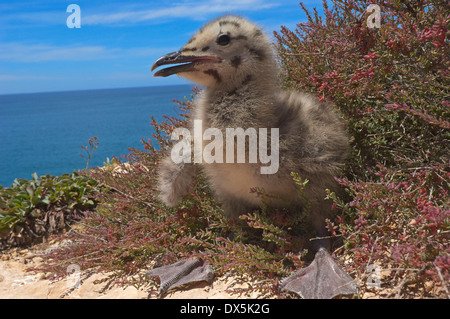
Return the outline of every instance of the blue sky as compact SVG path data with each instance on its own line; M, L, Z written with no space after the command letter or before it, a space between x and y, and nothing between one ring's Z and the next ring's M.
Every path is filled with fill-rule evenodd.
M262 26L270 36L273 30L280 30L281 24L293 29L296 23L306 20L297 0L181 0L173 1L161 0L101 1L97 0L83 1L78 0L64 1L59 0L19 1L0 1L0 94L109 88L150 86L156 85L182 84L187 82L177 77L161 78L153 78L149 68L159 56L176 50L182 46L196 30L209 20L223 14L232 13L247 17ZM74 3L81 8L81 28L68 28L66 24L67 17L71 14L66 12L68 5ZM303 1L309 7L321 7L321 1Z

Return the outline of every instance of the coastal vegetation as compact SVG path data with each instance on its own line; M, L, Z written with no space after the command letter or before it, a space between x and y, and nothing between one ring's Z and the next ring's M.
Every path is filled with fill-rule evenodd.
M68 227L73 220L81 218L85 210L95 207L96 203L92 196L99 191L96 181L75 172L71 174L64 174L60 176L45 175L40 177L33 172L31 180L21 179L16 179L10 188L0 186L0 249L39 242L50 235L58 233Z
M447 6L443 1L426 0L405 2L387 0L380 4L381 28L368 27L368 1L348 0L333 0L331 7L324 2L323 16L302 6L307 18L293 30L283 27L273 35L282 70L281 81L284 87L308 92L333 103L345 122L351 142L352 151L342 175L335 177L346 191L343 197L329 192L337 216L327 221L330 236L337 240L334 255L346 271L356 279L361 288L360 296L375 296L388 298L449 297L450 263L449 151L450 139L450 97L448 84L450 63L448 26L450 22ZM17 238L45 239L45 226L40 234L36 225L50 225L51 218L59 211L64 216L63 227L51 229L67 229L59 236L72 242L49 253L42 271L53 272L58 279L67 275L67 267L75 261L81 268L108 272L111 282L157 291L157 283L143 274L150 264L160 266L193 256L200 257L213 266L217 277L231 272L245 281L253 279L248 288L230 289L237 294L258 290L263 296L294 297L277 289L279 280L304 266L308 257L308 236L302 222L305 214L267 207L242 215L239 220L226 220L202 176L197 176L190 195L176 208L165 207L155 196L156 171L163 154L172 146L171 133L177 127L186 127L193 101L198 91L194 90L191 97L176 102L180 115L158 122L152 118L153 135L151 140L142 140L143 150L133 149L122 159L116 158L104 165L59 177L34 175L31 181L17 180L11 188L0 188L0 236L2 243L12 245ZM293 174L301 195L308 182ZM92 158L95 148L86 147L87 159ZM272 196L259 189L252 189L260 197ZM31 240L16 240L22 246Z

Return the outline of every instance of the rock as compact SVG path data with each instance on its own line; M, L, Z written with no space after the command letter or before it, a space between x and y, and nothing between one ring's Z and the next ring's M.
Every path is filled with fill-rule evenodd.
M24 259L33 259L36 255L34 253L30 252L28 252L24 257Z
M43 261L44 259L41 257L34 257L32 261L35 263L39 263Z
M46 274L44 273L40 273L42 274L38 274L37 277L38 280L42 280L46 279Z

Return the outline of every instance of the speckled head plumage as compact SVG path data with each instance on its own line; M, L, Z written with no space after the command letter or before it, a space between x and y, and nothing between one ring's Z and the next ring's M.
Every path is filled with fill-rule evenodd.
M270 40L257 25L237 16L226 15L216 19L206 24L177 52L170 53L158 59L152 66L152 70L164 65L175 64L177 65L159 70L154 76L168 76L177 74L199 84L209 88L232 89L236 83L241 83L250 76L261 77L276 75L276 64Z

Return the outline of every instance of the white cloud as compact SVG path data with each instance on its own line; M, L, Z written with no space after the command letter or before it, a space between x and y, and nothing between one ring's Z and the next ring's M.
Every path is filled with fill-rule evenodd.
M29 63L55 61L88 61L110 59L125 57L131 57L160 55L176 49L172 48L137 47L124 49L120 48L109 48L102 46L75 46L71 45L63 46L57 46L37 44L9 43L0 43L0 61Z
M103 56L113 53L100 46L60 46L62 47L36 44L30 45L19 43L2 43L0 46L0 61L15 62L34 62L57 61L90 60L97 59L99 55Z
M128 10L119 8L114 12L92 14L86 11L82 19L82 24L90 25L107 24L139 23L142 22L154 21L159 19L180 18L195 20L202 20L207 18L212 14L219 14L236 11L241 12L268 9L279 5L276 3L268 3L263 0L227 0L229 1L217 0L214 1L209 0L205 1L199 1L188 3L183 3L167 4L163 7L149 9L143 7L138 10Z
M33 80L54 80L59 78L47 76L31 75L24 75L4 74L0 74L0 82L3 81L8 81L6 82L14 81Z
M16 12L8 13L2 13L1 20L2 18L2 24L1 24L4 29L15 28L20 28L24 26L29 27L40 27L52 25L65 25L68 14L65 10L55 11L45 11L33 12L25 11L29 8L24 8L24 10Z
M254 0L189 0L169 1L159 0L161 1L137 2L124 2L105 5L96 5L95 2L84 5L80 3L81 11L81 25L120 25L133 25L141 23L157 23L163 20L169 20L179 18L194 20L205 20L214 15L233 12L240 13L268 9L281 6L280 1ZM69 13L66 12L64 4L60 6L48 5L36 11L30 11L31 5L19 6L13 6L11 10L1 10L2 6L0 4L0 11L2 22L2 27L6 29L11 28L19 28L23 26L32 27L43 27L51 25L65 25Z

